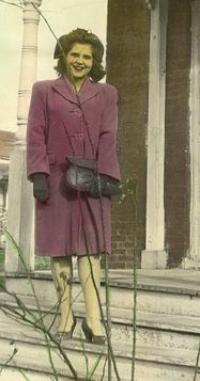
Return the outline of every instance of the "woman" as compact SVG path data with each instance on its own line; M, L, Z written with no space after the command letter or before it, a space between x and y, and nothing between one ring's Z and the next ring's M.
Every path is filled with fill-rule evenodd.
M61 315L58 332L68 338L72 337L76 322L72 309L71 300L72 256L78 256L78 272L84 295L86 307L86 317L83 321L82 328L86 337L89 341L101 344L105 342L101 321L101 317L97 294L100 286L100 255L105 255L111 253L111 198L112 190L117 188L120 178L120 173L116 153L117 107L117 93L115 88L108 84L97 83L105 74L102 64L104 49L102 43L96 35L83 29L78 29L60 37L55 48L54 58L58 60L56 68L59 77L54 80L37 81L33 86L28 122L27 145L27 170L29 180L33 182L33 192L36 199L36 220L35 243L36 254L40 256L50 256L51 260L53 277L60 302L60 311ZM71 189L65 185L65 174L70 165L66 157L77 157L96 161L96 171L95 180L87 191L79 191Z

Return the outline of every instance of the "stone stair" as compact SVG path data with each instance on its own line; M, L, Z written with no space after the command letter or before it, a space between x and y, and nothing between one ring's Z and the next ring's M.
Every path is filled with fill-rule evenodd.
M199 272L187 272L183 274L178 270L171 272L160 272L153 276L141 270L138 274L137 307L137 336L136 369L135 381L194 381L194 369L196 362L200 339L200 291ZM0 311L0 360L1 364L6 362L12 353L14 344L19 350L14 358L16 363L2 372L0 376L0 381L19 381L24 380L23 375L16 369L16 365L28 375L31 381L41 381L50 380L51 374L47 351L43 335L24 324L11 320ZM121 381L131 381L133 329L132 325L133 293L131 273L112 272L110 277L112 329L112 342ZM74 309L78 322L73 340L62 341L62 346L77 370L80 378L84 380L90 379L86 376L86 355L89 362L89 366L91 370L100 355L101 359L92 381L107 380L106 373L102 380L102 374L106 356L106 348L86 343L81 336L81 330L80 326L81 320L84 315L84 305L79 283L75 278L73 290ZM32 279L43 314L49 312L44 320L47 327L54 318L54 311L48 312L57 300L50 273L34 273ZM37 315L37 309L30 288L30 281L21 275L17 278L12 276L7 278L7 287L16 292L27 306ZM60 380L74 379L66 366L54 350L55 364ZM0 297L0 305L14 306L12 298L1 292ZM105 311L104 290L102 286L102 303ZM200 381L199 372L195 381ZM112 381L116 379L113 372ZM56 330L56 323L52 330ZM52 350L56 347L52 343Z

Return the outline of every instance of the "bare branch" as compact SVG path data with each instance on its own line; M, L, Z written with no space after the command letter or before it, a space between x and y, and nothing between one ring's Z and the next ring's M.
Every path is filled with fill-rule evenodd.
M104 327L106 334L107 339L108 357L108 379L111 380L111 362L112 360L114 370L117 380L118 381L120 381L120 378L115 358L111 340L111 331L110 333L111 325L110 311L109 298L109 288L108 265L108 259L106 255L105 258L106 263L105 270L105 276L106 298L106 304L107 322L107 324L105 320L101 301L100 294L95 281L95 278L92 265L90 256L88 255L89 264L90 266L90 270L92 281L95 291L98 302L101 317ZM100 198L101 218L104 240L104 245L106 241L105 238L105 232L104 221L103 217L104 213L102 198L101 196ZM85 239L87 250L89 252L88 247L89 249L89 245L87 239L87 235L85 230L85 226L83 226L83 232ZM83 213L81 203L79 203L80 207L81 214L83 215ZM110 375L109 373L110 370Z
M23 9L23 6L15 3L4 0L0 0L0 2L4 3L5 4L17 7Z
M199 346L197 356L195 367L195 369L193 381L196 381L197 380L197 376L199 371L199 366L200 352L200 340L199 342Z
M16 365L15 361L14 360L14 364L19 372L20 374L21 372L21 374L24 378L26 381L31 381L30 378L27 377L24 371L17 366Z
M102 353L104 352L100 353L93 367L93 369L92 369L88 378L88 381L91 381L93 376L94 376L96 370L104 354ZM103 369L103 375L102 373L103 378L102 379L104 378L105 374L105 366L107 362L107 357L106 355Z
M137 184L135 184L133 194L133 203L134 213L133 211L136 228L134 240L134 244L133 263L133 336L132 357L132 362L131 377L131 381L135 381L135 372L136 352L136 344L137 324L137 263L138 245L137 236L138 216L138 212L137 208L138 202L138 197Z
M45 325L43 319L41 319L41 325L36 324L28 319L23 313L22 320L23 320L28 322L34 325L35 328L37 328L43 332L47 346L47 348L51 365L52 365L51 349L49 344L49 340L54 343L59 350L62 355L64 361L69 368L72 373L75 380L77 380L77 374L71 362L67 356L58 342L51 333L47 330ZM36 303L37 309L40 315L41 317L42 315L41 309L40 305L31 276L31 275L28 270L21 251L20 247L19 247L14 239L8 231L6 230L5 232L17 252L26 272L27 277L30 283L31 289ZM56 371L53 365L52 368L53 372L55 372L54 376L57 377ZM18 297L13 293L14 296L17 301Z
M106 356L104 365L101 379L100 381L103 381L105 376L106 367L107 361L108 360L107 356Z
M4 364L0 364L1 367L0 372L0 376L4 368L8 366L9 364L13 359L17 353L18 351L16 347L15 349L14 347L13 352L9 358Z
M57 377L56 375L57 375L56 371L53 365L52 364L52 359L50 351L51 351L50 343L52 343L56 346L60 353L64 361L69 367L72 372L73 375L75 380L77 380L77 376L76 372L71 364L71 363L61 346L60 344L52 334L47 330L46 330L45 326L41 326L40 324L37 324L25 315L24 314L20 314L20 311L17 311L14 307L5 305L0 307L3 312L8 316L16 320L21 320L27 323L37 329L44 334L46 342L47 342L47 348L52 368L55 372L54 376Z
M81 340L82 350L85 361L86 367L86 380L88 380L89 374L89 363L88 356L87 356L85 348L85 344L83 340Z
M38 7L32 2L31 3L34 8L35 8L38 13L42 18L46 24L50 31L53 36L56 40L63 55L65 58L65 53L61 44L54 31L50 25L48 21Z

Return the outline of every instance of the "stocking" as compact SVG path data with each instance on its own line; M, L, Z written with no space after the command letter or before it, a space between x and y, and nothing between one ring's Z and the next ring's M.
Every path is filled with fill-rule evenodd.
M88 326L92 329L94 335L102 335L102 328L100 311L99 304L97 297L97 295L92 277L93 272L93 277L99 294L100 290L100 276L101 272L100 263L100 258L91 256L84 256L78 258L78 267L79 277L83 291L85 301L86 309L86 318ZM91 271L92 267L92 273Z
M71 257L52 257L51 262L51 267L53 279L56 289L58 297L60 315L60 323L58 328L58 332L66 332L70 331L73 323L73 317L71 301L72 293L72 262Z

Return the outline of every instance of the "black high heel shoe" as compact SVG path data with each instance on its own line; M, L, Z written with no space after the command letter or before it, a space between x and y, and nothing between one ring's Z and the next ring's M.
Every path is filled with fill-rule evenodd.
M92 330L88 325L86 319L84 319L82 323L82 329L88 342L100 345L104 345L106 340L106 337L102 335L94 335L94 334Z
M60 331L56 333L56 338L61 339L63 339L68 340L72 338L74 330L75 330L75 328L77 321L75 317L74 316L74 320L72 325L71 330L67 331Z

